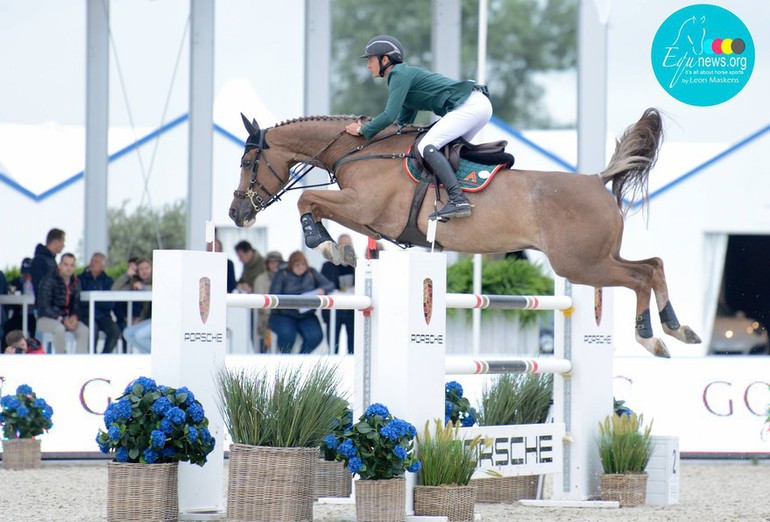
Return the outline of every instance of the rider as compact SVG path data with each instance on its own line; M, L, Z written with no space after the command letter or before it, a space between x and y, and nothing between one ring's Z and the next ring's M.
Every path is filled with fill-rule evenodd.
M367 123L355 122L346 127L347 132L355 136L361 135L369 139L394 122L400 125L413 123L419 110L429 110L441 117L429 130L418 145L418 149L427 164L447 190L450 200L435 216L441 218L466 217L471 215L471 206L461 189L450 163L439 151L442 147L460 136L470 141L492 117L492 107L484 88L471 81L457 81L419 67L409 65L403 62L404 51L401 43L393 36L379 35L369 40L361 57L369 59L367 67L373 77L381 77L387 80L389 95L384 111Z

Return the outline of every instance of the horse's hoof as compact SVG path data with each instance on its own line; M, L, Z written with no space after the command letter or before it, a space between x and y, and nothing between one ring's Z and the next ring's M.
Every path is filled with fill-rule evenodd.
M337 244L332 241L325 241L313 249L318 252L327 260L331 262L336 265L339 265L342 261L342 256L339 249Z
M342 264L354 267L356 266L357 262L355 251L351 245L345 245L341 247Z
M657 357L666 358L670 358L670 353L667 348L665 344L661 339L656 337L646 338L642 338L637 335L637 340L646 350L652 354Z
M674 330L668 329L664 324L663 327L664 331L669 335L687 344L699 344L702 342L700 337L687 325L681 325L678 329Z

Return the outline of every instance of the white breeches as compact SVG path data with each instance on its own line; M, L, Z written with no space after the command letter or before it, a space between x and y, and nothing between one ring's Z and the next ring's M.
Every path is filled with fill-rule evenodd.
M437 121L418 145L418 152L422 155L426 146L433 145L438 149L460 136L469 141L488 123L492 116L493 110L489 99L482 93L478 91L473 91L462 105L451 111Z

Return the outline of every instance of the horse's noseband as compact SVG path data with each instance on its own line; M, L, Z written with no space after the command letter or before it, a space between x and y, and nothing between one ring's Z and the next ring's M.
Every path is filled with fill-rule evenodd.
M251 167L252 175L247 191L235 190L233 194L235 198L242 199L248 199L257 213L263 210L273 202L278 199L276 195L271 192L261 183L257 180L257 175L260 159L265 149L270 148L265 140L266 130L260 130L259 134L250 135L246 143L244 155L241 160L241 169ZM281 183L285 183L274 170L265 155L265 162L269 169ZM252 160L244 158L246 154L254 148L257 152L255 158ZM259 192L254 190L255 186L269 196L266 201L259 194Z

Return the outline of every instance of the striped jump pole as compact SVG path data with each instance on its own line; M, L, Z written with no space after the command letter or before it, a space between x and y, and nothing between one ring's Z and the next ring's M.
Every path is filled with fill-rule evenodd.
M570 360L551 358L534 358L528 359L524 358L484 360L476 358L460 357L450 357L446 358L445 366L447 375L469 375L515 373L540 374L568 374L572 369L572 364Z
M228 307L259 309L330 309L353 310L366 310L371 308L372 302L370 297L362 295L284 295L262 294L227 294L226 298Z
M505 309L536 310L569 310L572 306L572 298L567 296L530 296L496 295L470 294L448 293L446 297L446 308L469 309Z

